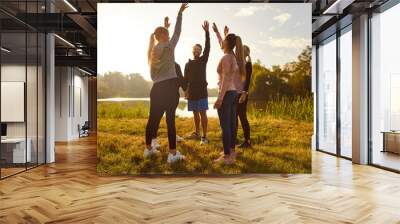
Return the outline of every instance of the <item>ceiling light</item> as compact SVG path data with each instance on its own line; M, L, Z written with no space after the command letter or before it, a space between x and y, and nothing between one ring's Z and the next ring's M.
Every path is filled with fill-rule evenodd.
M7 53L10 53L12 51L4 47L1 47L1 51L3 51Z
M78 12L78 11L68 0L64 0L65 4L67 4L73 11Z
M58 39L62 41L66 44L73 48L75 48L75 45L65 39L60 36L56 34L53 35L58 38Z
M324 10L323 14L342 14L344 9L346 8L354 2L356 0L337 0L332 4L325 10Z

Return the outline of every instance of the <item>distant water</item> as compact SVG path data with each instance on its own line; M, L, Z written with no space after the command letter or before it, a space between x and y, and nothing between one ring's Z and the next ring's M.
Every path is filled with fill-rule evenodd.
M193 117L193 112L188 111L187 102L187 100L183 98L180 98L180 102L178 107L176 111L176 115L180 117ZM139 101L149 102L151 98L107 98L103 99L99 99L96 101L101 102L141 102ZM208 100L209 105L209 109L206 114L210 117L218 117L218 115L217 111L213 107L217 97L209 97Z

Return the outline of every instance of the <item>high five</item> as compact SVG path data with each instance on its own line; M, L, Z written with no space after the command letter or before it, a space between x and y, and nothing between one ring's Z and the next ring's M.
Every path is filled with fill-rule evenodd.
M180 85L185 91L185 97L188 101L188 110L193 112L195 129L190 138L199 139L202 145L207 144L207 128L208 122L207 115L208 105L207 80L206 69L210 51L209 23L205 20L202 25L205 35L204 52L201 44L195 44L192 48L193 59L189 59L185 66L183 78L180 71L180 67L175 61L175 50L182 30L182 14L188 7L188 3L183 3L179 9L173 35L170 39L168 29L170 25L168 17L165 17L164 26L157 27L150 37L149 46L147 54L151 77L154 82L150 94L150 113L146 128L146 146L144 150L144 157L148 157L154 154L159 154L158 144L152 144L152 139L156 138L161 118L165 112L168 132L169 151L167 159L169 164L186 158L176 148L175 112L179 102L179 89ZM224 162L228 164L234 163L236 155L235 151L238 117L239 116L245 135L245 141L240 147L250 147L250 129L246 115L247 95L251 74L250 48L243 46L241 37L230 32L228 27L224 26L224 40L221 36L215 23L213 23L213 28L223 53L216 69L219 89L218 96L214 106L218 111L222 136L223 154L214 162ZM200 135L200 124L203 132Z
M144 156L147 157L153 154L160 153L157 149L151 146L151 142L156 134L161 118L165 112L168 132L169 152L167 162L172 163L185 158L176 148L176 137L175 116L175 112L179 102L179 83L176 69L174 51L179 39L181 33L182 19L182 14L188 6L187 3L183 3L179 9L175 26L174 32L171 38L169 36L169 32L167 28L162 26L156 28L153 34L151 34L148 52L148 61L150 68L150 72L153 84L150 94L150 113L146 128L146 147L144 151Z

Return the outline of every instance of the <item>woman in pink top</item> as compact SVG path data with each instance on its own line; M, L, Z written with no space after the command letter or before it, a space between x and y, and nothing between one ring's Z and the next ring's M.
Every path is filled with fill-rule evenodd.
M213 28L221 44L224 55L219 62L217 70L219 77L219 92L217 100L214 106L218 111L219 118L222 131L222 137L224 152L215 162L223 161L228 164L234 163L235 152L234 154L236 135L236 127L237 123L236 118L238 97L243 88L243 81L246 77L245 66L245 62L242 42L240 37L233 34L227 34L223 41L215 24L213 24Z

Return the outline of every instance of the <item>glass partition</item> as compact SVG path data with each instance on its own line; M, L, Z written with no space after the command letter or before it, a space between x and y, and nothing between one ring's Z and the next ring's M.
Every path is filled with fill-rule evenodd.
M26 105L26 93L27 87L26 83L27 77L27 69L26 62L27 58L26 37L26 32L6 33L1 33L1 45L2 49L1 56L1 116L2 131L1 148L2 169L1 173L3 178L4 177L26 170L26 163L31 161L31 152L27 144Z
M0 12L0 44L1 48L0 67L0 84L1 100L0 109L1 133L0 156L0 178L4 178L36 166L45 163L45 67L46 54L45 49L46 40L44 34L32 27L7 15ZM0 6L12 8L16 9L18 13L44 13L44 1L34 1L28 2L24 1L1 2ZM3 22L5 19L7 23Z

